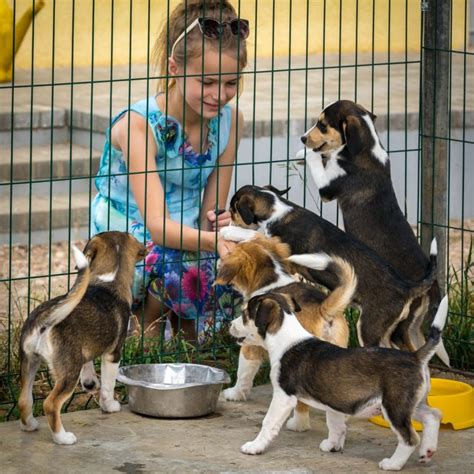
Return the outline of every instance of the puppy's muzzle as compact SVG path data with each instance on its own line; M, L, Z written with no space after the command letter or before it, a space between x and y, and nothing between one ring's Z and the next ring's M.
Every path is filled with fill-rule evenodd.
M246 338L240 334L236 328L234 323L232 323L229 329L229 333L236 339L236 341L239 345L243 345L244 342Z

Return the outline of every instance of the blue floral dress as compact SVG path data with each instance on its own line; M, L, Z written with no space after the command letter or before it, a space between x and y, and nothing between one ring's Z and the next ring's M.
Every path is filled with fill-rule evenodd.
M147 291L181 317L188 319L199 319L199 329L205 329L224 319L232 319L234 310L234 294L230 287L212 286L215 279L216 253L210 252L193 252L167 248L154 244L145 226L128 181L127 165L121 151L111 146L110 129L128 110L135 112L146 118L155 138L157 147L156 164L165 194L166 205L171 219L194 228L198 227L202 194L209 176L215 168L216 162L227 146L232 122L232 111L229 105L225 106L218 116L208 122L208 150L202 154L195 153L185 137L180 123L172 117L161 112L154 96L136 103L116 116L106 134L106 139L100 162L99 171L95 181L98 193L92 203L91 218L91 235L108 230L128 231L149 248L149 253L144 262L137 265L133 287L134 306L141 304Z

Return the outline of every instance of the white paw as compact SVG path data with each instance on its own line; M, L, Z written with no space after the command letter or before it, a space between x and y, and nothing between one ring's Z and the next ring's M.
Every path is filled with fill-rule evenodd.
M310 163L315 162L322 161L322 157L321 154L312 150L307 150L306 156L306 160Z
M295 411L295 413L287 422L285 427L289 430L299 432L303 432L311 429L309 414L305 415L297 415Z
M260 454L265 450L265 446L262 443L254 441L250 441L252 442L248 442L241 446L241 452L245 454L253 455Z
M56 444L65 445L70 445L76 443L77 439L75 435L71 432L67 432L63 431L58 433L53 433L53 439Z
M39 422L31 415L30 415L27 420L26 424L23 424L20 420L20 426L21 430L26 431L33 431L37 430L39 426Z
M338 452L342 450L343 446L339 443L337 443L328 439L324 439L321 443L319 447L321 451L326 452Z
M255 236L258 232L252 229L248 229L237 226L230 225L225 227L221 228L220 232L220 236L227 240L233 241L235 242L239 242L251 239Z
M101 399L100 402L100 406L103 412L110 413L118 412L121 410L121 406L119 402L115 400L107 400Z
M249 395L245 393L241 390L236 387L230 387L232 388L224 389L222 393L225 400L230 401L246 401L247 399L247 395Z
M437 448L433 447L427 447L429 448L424 448L420 449L420 453L419 462L423 464L429 463L431 460Z
M396 471L401 470L402 466L401 467L399 463L393 461L389 458L384 458L379 464L379 468L383 470L391 470Z
M296 153L295 158L296 159L301 160L305 158L306 154L306 150L307 149L303 148Z
M233 240L240 241L237 228L233 226L226 226L220 229L220 236L226 240Z

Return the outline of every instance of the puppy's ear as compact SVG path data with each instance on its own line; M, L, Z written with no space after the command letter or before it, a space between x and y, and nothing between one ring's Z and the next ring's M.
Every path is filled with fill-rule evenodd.
M241 265L237 260L233 259L229 259L225 262L222 262L220 266L214 283L220 285L225 285L230 284L235 277L238 273L241 267Z
M137 262L141 261L142 260L148 255L149 251L144 245L140 245L140 247L137 253Z
M361 110L367 114L368 114L371 119L373 123L375 123L377 116L370 111L366 109L366 108L359 104L356 105L360 108Z
M137 240L132 234L128 234L129 242L130 247L134 250L135 254L135 258L136 262L138 262L144 259L148 254L150 252L148 248L142 243Z
M294 297L291 298L294 308L294 312L299 312L301 311L301 307L300 306Z
M343 130L346 143L350 153L354 156L358 155L365 147L364 142L364 131L361 123L360 118L354 115L348 115L345 119L343 123Z
M283 190L280 190L272 185L266 185L262 187L265 189L267 189L271 191L280 196L286 195L289 191L291 188L291 186Z
M277 332L282 322L282 310L278 302L271 298L264 298L260 303L257 309L255 317L255 325L257 326L259 334L264 338L266 333L273 333Z
M237 210L245 224L248 225L254 223L255 216L254 211L254 203L253 199L249 196L242 196L235 204Z
M92 263L100 249L101 245L100 241L100 237L93 237L86 245L83 252L90 264Z

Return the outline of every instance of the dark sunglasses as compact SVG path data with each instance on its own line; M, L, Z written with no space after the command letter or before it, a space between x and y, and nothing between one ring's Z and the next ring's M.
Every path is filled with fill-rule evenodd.
M202 17L197 19L202 34L211 39L216 39L222 36L227 26L230 27L231 33L235 36L240 36L241 39L245 40L249 35L250 30L249 27L249 21L244 19L234 19L230 21L224 21L222 22L214 18Z
M174 51L177 44L193 29L198 25L202 35L210 39L219 39L223 34L226 27L230 27L231 33L235 36L239 36L243 40L249 37L250 29L248 20L237 18L230 21L224 21L222 22L216 19L208 17L199 17L191 23L188 26L178 37L173 44L171 51L171 57L174 57Z

